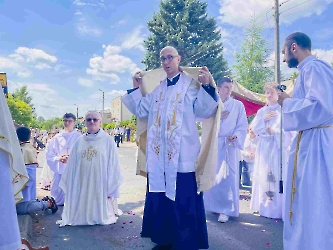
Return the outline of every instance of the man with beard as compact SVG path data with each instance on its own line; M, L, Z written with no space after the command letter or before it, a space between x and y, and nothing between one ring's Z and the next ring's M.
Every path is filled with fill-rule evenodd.
M332 150L333 146L333 68L327 63L318 59L311 54L311 41L308 36L297 31L287 37L283 48L284 60L290 68L297 68L300 74L296 80L292 99L285 93L281 93L278 101L283 107L283 123L285 131L299 131L290 151L289 165L287 170L286 191L286 204L285 208L286 216L284 227L284 250L311 250L315 249L326 250L331 249L333 244L333 215L332 211L333 203L332 195L333 191L333 170L332 166L333 158Z
M65 200L64 194L59 185L61 178L66 166L71 149L75 142L75 141L82 135L75 130L74 129L76 119L75 115L70 113L66 113L63 117L64 127L64 131L60 132L50 141L46 150L46 155L47 163L51 169L54 173L54 177L53 182L51 188L51 196L53 196L58 206L59 205L63 205Z

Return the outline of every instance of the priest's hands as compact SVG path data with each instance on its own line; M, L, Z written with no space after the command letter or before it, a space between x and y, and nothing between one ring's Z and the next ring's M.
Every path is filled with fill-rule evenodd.
M67 155L62 155L59 160L60 162L66 164L68 160L69 155L65 154Z
M213 86L213 78L210 72L209 73L209 69L206 66L202 67L199 71L198 80L200 83L209 84Z
M273 135L275 132L271 127L268 127L267 126L266 131L269 135Z
M230 112L231 111L226 110L224 111L222 111L221 114L221 119L225 119L229 116Z
M276 117L278 113L275 111L271 111L267 113L264 115L264 121L268 121L275 117L275 115Z
M133 88L138 88L141 84L142 86L142 80L141 73L139 70L138 73L137 71L133 77Z
M229 142L235 142L237 138L237 135L232 135L234 136L230 136L227 138Z
M278 95L278 99L277 103L278 102L281 107L282 105L284 100L290 98L291 98L287 93L283 92L279 92Z

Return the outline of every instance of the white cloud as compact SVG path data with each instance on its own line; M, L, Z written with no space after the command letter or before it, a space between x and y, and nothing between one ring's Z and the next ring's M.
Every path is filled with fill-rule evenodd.
M319 30L315 33L315 35L314 36L321 41L324 40L328 39L332 37L333 37L333 29L329 28L324 28Z
M80 11L77 11L76 10L75 15L81 15L84 14Z
M94 55L89 62L89 67L86 71L88 75L92 75L95 80L103 81L110 80L112 84L117 84L120 80L116 73L123 73L127 72L133 74L137 71L140 70L137 66L131 59L120 54L122 50L120 46L107 45L109 46L103 45L102 47L104 50L103 56Z
M79 33L85 35L90 35L95 36L97 37L102 35L103 33L104 32L100 29L96 27L92 27L88 25L85 21L78 23L77 28Z
M312 49L312 54L318 57L318 58L327 62L330 64L333 62L333 49L329 50L318 49L314 49L313 51Z
M75 5L80 6L84 6L88 3L83 2L79 0L75 0L74 3Z
M17 76L22 77L28 77L32 75L32 72L23 65L22 65L14 60L10 59L12 58L0 57L0 67L1 71L8 70L10 70L14 72Z
M127 49L136 48L142 51L146 51L145 50L143 43L144 39L144 35L140 33L143 27L144 26L140 25L133 30L129 33L124 35L124 40L121 46L122 48Z
M79 79L78 77L78 83L83 86L87 87L91 87L93 86L93 82L92 80L80 77Z
M57 59L56 57L49 54L48 54L42 50L38 49L23 47L18 47L15 51L15 53L10 55L9 57L13 58L15 60L19 61L34 62L40 60L44 60L49 62L54 63L58 60Z
M332 61L333 63L333 49L329 50L318 49L314 49L311 53L320 59L329 63L330 65ZM283 55L281 52L280 56L281 60L281 72L284 77L285 78L289 78L292 73L297 72L298 72L298 70L293 68L294 69L289 68L286 63L283 62ZM274 66L275 56L275 52L272 52L267 60L267 66Z
M41 69L39 70L44 69L50 69L51 67L51 66L45 63L39 63L36 65L35 66L36 69Z
M73 71L65 65L61 64L58 64L54 66L54 70L57 72L61 71L62 73L67 74L71 73Z
M273 1L261 0L250 0L246 1L242 0L219 0L220 5L220 9L219 11L221 15L220 19L225 23L228 23L232 25L241 27L247 24L252 16L259 16L264 13L260 19L267 26L267 18L265 12L271 10L274 4ZM319 15L326 9L329 4L333 2L333 0L320 0L314 1L295 0L287 2L280 7L280 14L281 12L280 21L281 23L290 24L296 20L301 18L308 17L314 14ZM272 19L273 10L267 14L270 19Z
M127 24L128 20L126 19L122 19L120 20L115 24L110 27L112 28L116 28L114 27L122 26L126 24Z

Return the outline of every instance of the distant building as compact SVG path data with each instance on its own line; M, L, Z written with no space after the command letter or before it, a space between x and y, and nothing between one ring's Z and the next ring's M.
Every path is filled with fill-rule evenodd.
M132 114L122 102L121 100L121 96L119 96L111 101L111 108L112 120L118 122L120 122L131 119L132 118Z
M104 124L111 123L112 121L112 115L111 115L112 113L110 109L106 109L105 111L104 109L104 115L102 109L100 112L102 116L103 113L103 122Z

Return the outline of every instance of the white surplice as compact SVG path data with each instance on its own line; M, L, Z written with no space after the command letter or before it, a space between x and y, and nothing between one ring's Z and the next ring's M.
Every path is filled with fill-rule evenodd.
M239 150L243 150L244 142L246 136L248 124L244 106L240 101L230 98L224 103L225 110L230 112L228 117L221 120L220 126L220 130L218 135L219 139L218 153L218 163L216 179L216 185L211 189L205 192L204 193L205 210L225 214L229 216L238 217L239 213ZM236 142L230 143L226 137L236 135L237 137Z
M63 205L65 200L63 192L59 187L59 184L61 180L61 177L66 167L66 164L60 162L60 157L66 154L70 154L72 147L76 141L81 135L80 133L74 130L69 133L65 132L61 132L54 137L48 144L46 152L46 157L48 165L54 173L53 182L51 188L51 195L55 198L57 205Z
M300 143L298 155L295 185L296 190L292 207L292 226L289 215L291 202L291 191L297 136L295 139L291 148L287 176L286 199L286 204L285 208L286 218L284 224L284 250L332 250L333 242L333 165L333 128L315 128L319 126L328 126L333 125L333 69L325 62L318 59L314 56L310 56L302 61L298 67L299 75L295 83L293 95L291 99L286 99L283 103L283 109L284 129L290 131L304 131Z
M149 136L147 138L147 170L149 174L149 192L166 192L166 196L172 200L175 200L176 192L176 180L177 172L184 173L195 172L195 163L200 151L200 145L199 136L196 124L196 117L208 119L216 113L218 102L213 98L201 87L198 89L195 81L184 73L181 73L178 83L173 86L166 87L167 83L166 79L150 93L143 97L139 89L123 96L122 101L132 113L141 118L148 118L148 134L158 126L158 130L153 132L159 135L155 139ZM173 157L176 153L178 160L168 169L168 152ZM175 113L177 125L181 123L180 127L174 126L171 120L169 124L166 120L171 118ZM168 139L172 136L172 129L177 129L177 133L174 142ZM150 158L156 151L160 160L156 161ZM167 111L172 107L176 107L176 112L171 114ZM185 87L179 95L175 94L175 89L181 89ZM162 100L165 105L155 105ZM178 151L173 149L180 147ZM183 101L180 96L184 97Z
M65 203L62 218L62 226L69 225L97 225L95 224L106 225L116 223L118 212L117 198L119 197L119 188L123 179L121 173L117 149L113 138L102 130L100 130L97 135L84 135L77 140L73 147L64 173L61 180L60 185L65 194Z
M282 207L284 203L284 195L279 192L279 182L281 177L280 153L280 131L281 107L277 104L273 106L265 106L258 111L257 114L252 123L252 130L258 137L258 141L254 165L253 179L252 188L251 209L258 211L260 215L270 218L283 219L283 214ZM290 144L290 140L291 136L283 131L282 130L283 135L283 173L286 165L286 156L287 148ZM266 122L264 119L265 114L271 111L276 111L277 115ZM270 136L265 129L269 127L275 132ZM281 174L284 178L284 173Z
M11 115L4 96L1 92L0 95L0 111L1 115L0 132L0 250L17 250L21 245L20 232L16 212L15 203L19 202L23 198L22 194L22 190L29 180L27 171L24 162L23 157Z
M46 156L45 154L45 157L37 159L39 163L43 168L41 175L41 185L42 187L51 186L54 177L54 173L51 169L47 163ZM49 145L50 141L50 139L46 144L46 150L48 150ZM40 155L39 153L38 157Z

